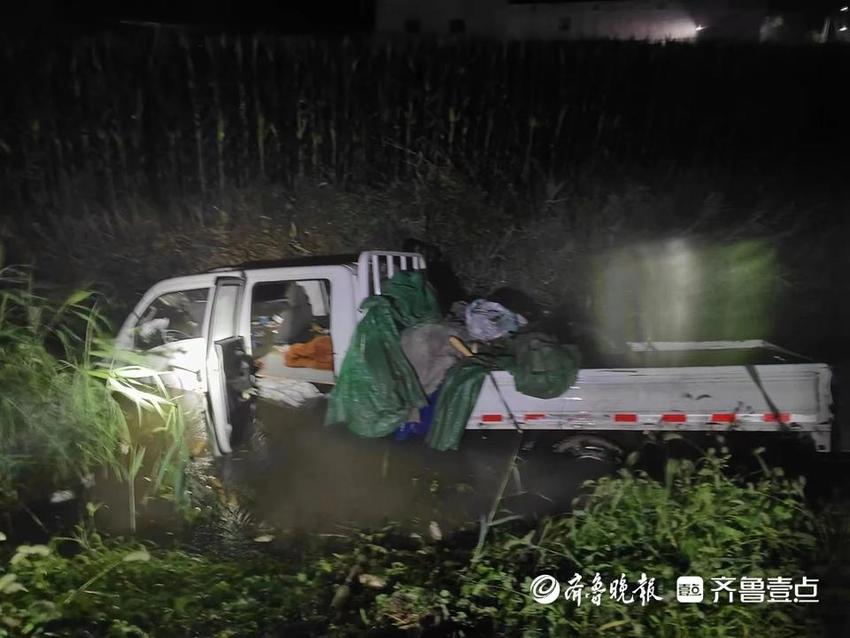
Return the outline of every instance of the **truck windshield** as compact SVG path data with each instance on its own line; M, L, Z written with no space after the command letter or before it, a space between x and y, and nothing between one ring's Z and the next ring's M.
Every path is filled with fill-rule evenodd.
M200 289L165 293L153 301L141 314L133 333L133 346L135 351L146 351L164 344L189 339L202 337L203 321L208 295L208 288Z

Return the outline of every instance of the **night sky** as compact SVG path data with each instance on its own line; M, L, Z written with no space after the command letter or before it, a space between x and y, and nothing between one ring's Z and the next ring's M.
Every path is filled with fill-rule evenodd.
M374 0L316 0L309 2L274 2L258 0L123 0L117 3L100 0L32 0L24 8L0 6L4 29L13 29L22 24L48 24L52 25L99 24L106 26L123 22L148 22L168 24L181 24L266 27L287 32L361 31L371 29L374 17Z

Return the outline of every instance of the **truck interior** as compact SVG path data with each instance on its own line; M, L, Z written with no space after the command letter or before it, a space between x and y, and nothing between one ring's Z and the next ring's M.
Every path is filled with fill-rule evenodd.
M326 279L262 282L254 285L251 290L251 335L253 356L259 368L258 375L269 378L287 379L326 384L333 384L333 349L330 333L330 285Z

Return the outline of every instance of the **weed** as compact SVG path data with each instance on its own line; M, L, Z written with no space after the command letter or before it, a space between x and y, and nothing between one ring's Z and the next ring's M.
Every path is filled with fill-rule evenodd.
M178 491L186 457L182 415L166 395L157 373L135 365L122 365L115 357L106 335L107 325L88 291L76 291L58 304L37 293L30 278L20 270L8 268L0 270L0 381L0 466L5 470L0 477L0 497L4 506L43 497L48 491L66 487L77 488L102 468L110 470L127 485L129 518L134 530L137 497L135 488L150 439L158 438L160 455L150 459L151 494L167 487ZM143 428L143 414L147 411L156 415L161 422L155 437ZM136 424L131 426L118 399L136 408Z

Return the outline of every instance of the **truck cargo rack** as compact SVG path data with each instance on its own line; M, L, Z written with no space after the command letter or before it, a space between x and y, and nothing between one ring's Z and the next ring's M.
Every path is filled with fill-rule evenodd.
M426 266L424 257L418 253L385 251L365 251L360 254L357 262L358 280L358 295L357 304L359 309L360 303L370 295L381 295L381 282L392 277L397 271L414 270L425 270Z

